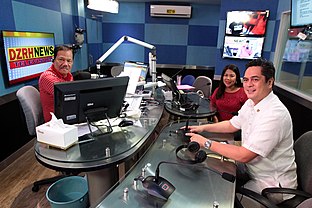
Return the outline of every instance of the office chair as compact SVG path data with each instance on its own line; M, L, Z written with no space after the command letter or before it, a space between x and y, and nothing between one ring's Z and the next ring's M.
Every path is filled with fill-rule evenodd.
M209 98L211 94L212 82L210 78L205 76L200 76L196 78L193 84L193 87L195 87L196 92L200 95L204 97Z
M294 197L281 202L273 206L281 208L311 208L312 202L312 162L311 164L312 158L312 131L308 131L299 137L294 144L295 155L295 159L297 166L297 171L298 187L297 189L283 188L278 187L274 188L267 188L263 190L259 198L263 197L269 199L270 194L278 193L289 194L294 195ZM250 197L250 193L243 188L238 188L237 192ZM255 194L254 200L258 199Z
M31 86L24 86L18 90L16 94L17 97L25 117L28 132L31 136L35 136L36 134L36 126L40 125L44 123L43 114L40 100L40 96L39 92L35 87ZM33 186L32 191L35 192L39 191L40 185L48 184L53 183L58 180L64 177L65 177L65 175L62 175L58 176L34 182Z
M195 77L192 75L187 75L183 77L181 81L181 85L187 85L192 86L195 80Z

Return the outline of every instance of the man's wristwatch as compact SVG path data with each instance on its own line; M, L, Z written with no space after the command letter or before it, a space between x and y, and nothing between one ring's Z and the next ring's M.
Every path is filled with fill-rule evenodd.
M207 139L208 140L204 143L204 147L209 150L211 146L212 142L211 140Z

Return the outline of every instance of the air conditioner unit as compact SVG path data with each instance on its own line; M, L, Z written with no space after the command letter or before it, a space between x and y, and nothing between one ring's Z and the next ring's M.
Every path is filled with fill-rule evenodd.
M191 6L186 6L168 5L150 5L150 15L153 17L167 17L186 18L190 18L191 16Z

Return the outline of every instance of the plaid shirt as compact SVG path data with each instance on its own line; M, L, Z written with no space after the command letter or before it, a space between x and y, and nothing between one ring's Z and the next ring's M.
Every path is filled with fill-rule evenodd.
M51 116L50 112L54 112L54 83L56 82L60 82L73 81L73 77L71 73L68 74L65 78L59 73L57 69L56 70L53 64L52 64L50 68L49 68L44 72L41 75L39 79L39 86L41 102L44 116L45 123L51 120Z

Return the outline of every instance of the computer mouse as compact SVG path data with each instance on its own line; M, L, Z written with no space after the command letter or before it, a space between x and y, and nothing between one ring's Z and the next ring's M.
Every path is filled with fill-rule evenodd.
M120 127L124 127L128 126L133 125L133 121L129 120L123 120L117 125Z

